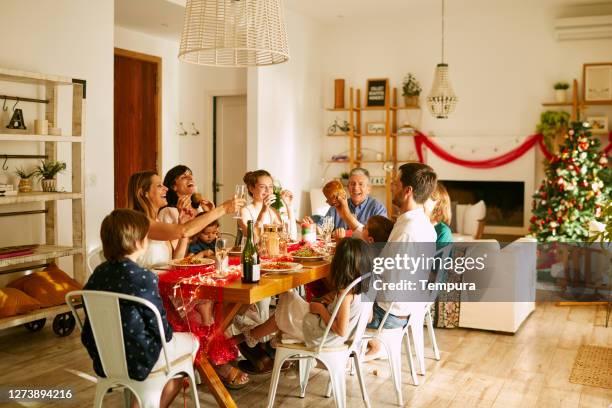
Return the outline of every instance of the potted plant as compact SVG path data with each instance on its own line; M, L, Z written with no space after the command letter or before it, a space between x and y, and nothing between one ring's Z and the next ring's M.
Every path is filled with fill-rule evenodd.
M32 191L32 184L31 177L37 174L37 170L26 170L22 167L21 167L17 169L16 168L15 173L20 179L18 186L18 192L23 193L28 193Z
M406 106L418 106L418 98L422 90L420 83L416 79L415 75L409 72L405 77L403 82L402 89L402 94L404 98Z
M540 122L536 128L536 132L541 133L544 137L544 142L549 151L556 153L559 145L568 128L570 120L570 116L568 112L560 111L546 111L541 114Z
M343 172L340 177L341 181L341 182L344 186L348 186L349 173L347 172Z
M561 103L565 103L567 100L567 91L569 88L569 83L565 82L557 82L554 84L555 94L555 98L556 102Z
M56 191L56 175L66 169L66 163L62 162L54 161L41 161L41 165L37 166L36 175L41 179L41 183L43 191L48 192L52 192Z

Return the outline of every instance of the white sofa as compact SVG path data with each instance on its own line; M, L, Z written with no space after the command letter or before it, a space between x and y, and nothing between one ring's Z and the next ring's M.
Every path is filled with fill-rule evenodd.
M474 282L477 288L485 288L480 292L476 294L463 290L460 312L460 327L515 333L521 325L535 309L536 273L536 240L531 238L521 238L500 249L499 243L494 240L474 240L470 242L460 243L455 245L468 245L465 256L477 257L483 253L487 252L487 273L484 274L474 270L465 272L463 282Z

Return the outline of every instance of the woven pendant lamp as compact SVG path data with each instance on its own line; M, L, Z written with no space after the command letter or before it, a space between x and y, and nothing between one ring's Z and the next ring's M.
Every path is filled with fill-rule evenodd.
M454 111L458 99L454 92L449 79L448 64L444 63L444 0L442 0L442 54L441 63L437 64L434 77L432 88L427 98L427 105L432 115L440 119L444 119L448 118L448 115Z
M262 66L282 63L289 59L287 35L283 12L282 0L187 0L186 5L184 22L179 51L179 60L201 65L225 67L241 67Z

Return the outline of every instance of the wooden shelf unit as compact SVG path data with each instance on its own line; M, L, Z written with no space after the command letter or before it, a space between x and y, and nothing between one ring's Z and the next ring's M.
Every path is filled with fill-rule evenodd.
M0 213L5 212L2 206L32 203L44 203L45 242L36 246L33 254L0 259L0 275L7 275L37 269L49 263L56 263L58 258L72 256L73 278L82 284L86 281L85 257L86 252L85 243L84 160L84 147L86 82L80 79L0 68L0 82L11 82L44 87L44 100L49 101L45 105L45 119L57 126L58 120L58 87L72 86L72 129L66 135L58 136L15 133L0 133L0 142L25 142L44 143L44 152L48 160L57 160L57 143L71 143L72 183L70 192L47 192L37 191L29 193L19 193L15 196L0 197ZM60 314L70 312L66 304L42 309L25 314L0 319L0 329L11 327ZM72 200L72 246L58 245L59 232L57 202L61 200ZM11 215L20 215L18 211L11 209Z
M395 170L386 173L386 185L377 185L376 188L385 188L385 200L388 213L392 215L392 202L391 183L395 175L398 163L405 163L409 161L398 161L398 138L413 137L413 134L397 134L398 124L398 111L419 111L422 109L418 106L398 106L397 88L391 88L387 82L385 105L380 107L372 107L362 106L361 91L350 86L349 93L349 108L337 109L327 108L326 111L336 111L347 112L350 131L344 134L328 134L329 137L349 137L348 161L337 161L327 160L327 164L337 164L348 165L349 169L366 164L393 162ZM385 147L383 152L384 160L371 160L359 159L363 154L363 140L370 138L385 138ZM365 134L362 124L363 124L362 112L370 112L368 111L384 113L384 118L380 118L380 122L385 122L385 132L380 134Z

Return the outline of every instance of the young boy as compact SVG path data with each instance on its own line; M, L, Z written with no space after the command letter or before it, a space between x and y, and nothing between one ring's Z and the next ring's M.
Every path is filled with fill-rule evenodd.
M174 333L167 321L165 312L158 288L158 277L152 271L140 267L136 261L146 250L148 244L147 235L149 227L149 219L142 213L127 209L116 209L103 220L100 233L104 255L107 260L96 268L85 286L84 290L95 290L115 292L139 297L152 302L160 312L167 342L168 358L172 361L190 352L194 360L199 346L198 341L191 333ZM130 378L141 381L147 378L150 372L159 368L165 367L165 360L161 351L162 346L154 314L149 309L137 304L122 301L120 305L127 366ZM97 350L92 330L87 319L83 327L82 341L94 363L94 370L102 378L105 374ZM182 383L181 379L176 379L167 383L162 392L160 407L168 407L180 390ZM138 407L137 399L132 398L132 408Z
M386 217L380 215L376 215L369 218L364 228L361 236L362 240L363 240L370 244L375 243L385 243L387 242L392 230L393 230L394 224L391 220Z
M195 254L201 257L209 257L215 255L215 246L219 231L219 222L216 220L204 228L195 238L195 240L189 245L188 252L191 254ZM198 215L204 214L203 212Z

